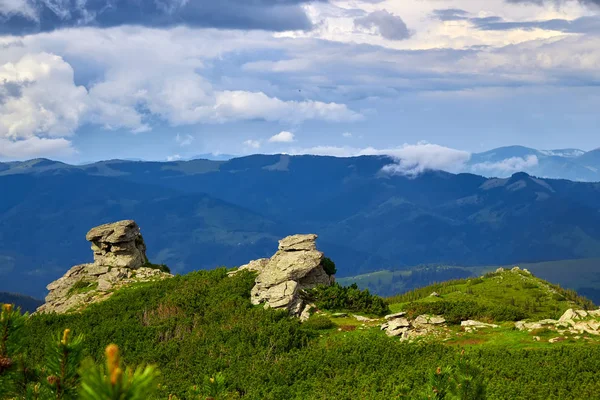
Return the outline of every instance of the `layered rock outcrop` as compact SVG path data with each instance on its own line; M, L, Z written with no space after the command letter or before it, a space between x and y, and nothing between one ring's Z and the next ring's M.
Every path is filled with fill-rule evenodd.
M94 227L86 234L86 239L92 243L92 249L94 253L94 263L77 265L73 267L62 277L46 286L49 292L46 298L46 303L38 308L37 312L49 312L64 313L78 311L84 308L89 304L105 300L118 288L131 283L164 279L173 275L151 267L145 254L146 248L138 225L132 219Z
M405 317L406 313L405 312L401 312L385 316L386 322L379 327L390 337L399 337L403 341L410 341L423 336L436 336L442 333L438 328L445 326L446 321L442 316L421 314L411 321Z
M316 245L317 235L313 234L293 235L280 240L278 251L269 259L262 259L253 261L237 270L249 270L259 272L251 293L251 300L254 305L263 304L267 308L286 309L292 316L298 316L303 319L308 318L308 311L311 307L302 294L302 290L314 288L318 285L329 285L334 282L334 277L327 274L324 269L322 264L324 257L323 253L317 250Z

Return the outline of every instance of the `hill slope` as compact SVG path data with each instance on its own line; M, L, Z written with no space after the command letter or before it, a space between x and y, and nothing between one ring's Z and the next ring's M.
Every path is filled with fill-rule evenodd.
M600 388L598 381L589 371L596 371L600 366L597 340L567 340L560 343L536 342L530 332L513 330L507 326L470 334L451 324L445 329L454 339L446 341L433 337L411 343L388 337L378 328L379 321L365 322L347 318L333 319L334 326L322 324L321 319L332 311L323 310L320 322L301 324L284 313L251 306L249 299L255 276L246 272L228 278L224 269L197 272L167 280L123 289L105 302L94 305L79 315L37 315L30 319L23 337L28 363L39 366L45 356L42 342L68 328L76 334L83 333L85 353L100 361L106 342L118 343L128 364L154 363L162 370L160 396L165 399L170 393L185 399L192 386L219 372L224 373L226 390L231 398L260 399L283 399L330 398L333 392L340 399L366 398L387 400L408 392L410 399L416 397L436 368L455 365L461 357L480 368L487 384L487 398L570 399L593 398ZM497 276L492 276L473 286L488 287L494 282L498 289L508 287L509 281L497 283ZM499 297L473 289L478 302L495 302ZM532 289L526 288L523 298L535 301ZM567 300L553 300L562 308L573 304ZM441 302L447 296L457 296L458 290L442 294ZM465 284L456 282L444 286L456 288ZM426 303L422 297L412 294L416 302ZM552 310L540 308L539 315Z

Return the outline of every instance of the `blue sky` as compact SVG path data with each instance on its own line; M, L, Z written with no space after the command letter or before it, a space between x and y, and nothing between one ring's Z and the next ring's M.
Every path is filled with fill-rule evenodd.
M343 155L441 151L449 158L513 143L542 149L567 148L596 149L600 144L600 0L485 0L255 0L195 0L7 0L0 3L0 161L45 157L77 162L114 158L177 159L207 153L245 154L282 152Z

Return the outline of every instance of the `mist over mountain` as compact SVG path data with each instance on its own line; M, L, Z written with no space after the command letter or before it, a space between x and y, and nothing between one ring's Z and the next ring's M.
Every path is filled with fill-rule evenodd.
M507 178L487 178L471 174L455 174L439 171L428 171L416 176L392 175L386 167L397 161L387 156L367 156L347 158L277 155L256 155L224 161L199 160L170 162L135 162L115 160L78 166L43 159L2 164L0 187L8 188L0 200L0 290L15 291L41 297L46 284L59 276L72 265L90 261L83 238L91 226L127 218L136 220L142 228L152 262L167 264L178 273L222 265L233 266L268 255L278 239L292 233L317 233L322 249L337 262L340 277L382 269L403 267L425 263L446 263L458 265L492 265L596 257L600 255L600 184L536 178L525 173L517 173Z
M466 165L465 171L487 176L506 177L516 172L523 171L536 176L550 178L595 182L600 181L600 149L587 152L577 149L539 150L520 146L507 146L480 153L473 154Z

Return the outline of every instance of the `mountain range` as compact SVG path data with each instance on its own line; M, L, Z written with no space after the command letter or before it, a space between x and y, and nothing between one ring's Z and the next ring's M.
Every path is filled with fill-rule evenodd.
M43 159L0 164L0 238L0 290L24 293L38 298L44 295L45 285L62 275L70 266L90 261L84 234L93 226L122 219L134 219L141 225L151 262L168 264L176 274L223 265L232 266L272 254L278 239L293 233L318 233L320 248L337 263L339 276L350 276L377 270L404 267L426 263L446 263L458 265L502 265L514 263L600 257L600 184L536 178L525 173L517 173L507 178L487 178L471 174L455 174L439 171L427 171L415 177L391 174L384 168L396 161L383 155L347 158L277 155L255 155L226 161L200 160L168 162L141 162L114 160L79 166Z
M577 181L590 181L595 182L600 181L600 149L593 150L587 152L577 149L539 150L521 146L508 146L480 153L472 154L470 159L464 168L465 172L470 172L486 176L506 177L515 172L526 172L536 176L550 178L567 179Z

